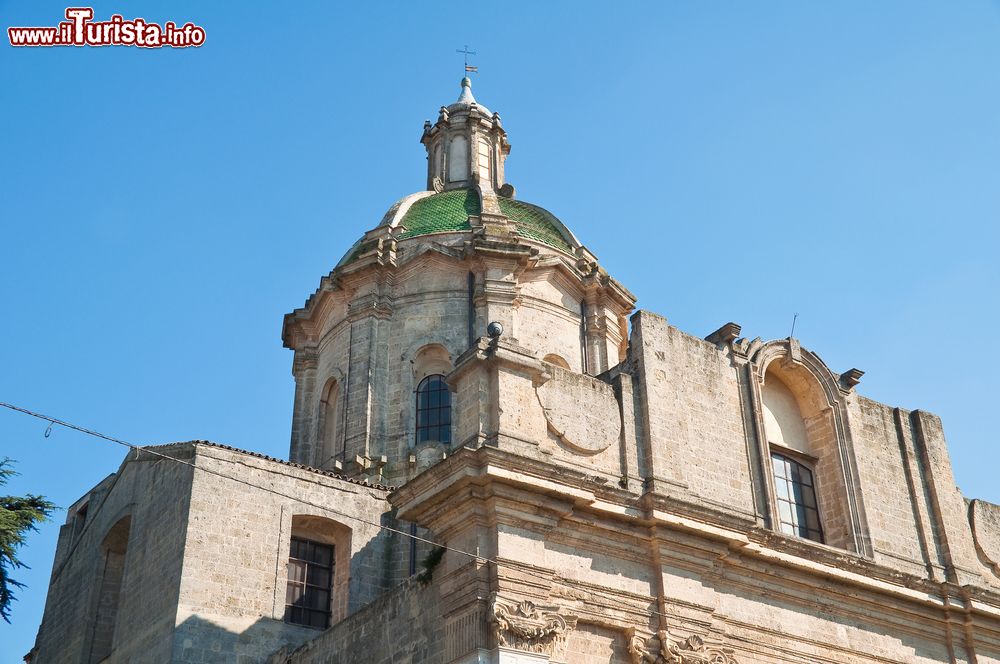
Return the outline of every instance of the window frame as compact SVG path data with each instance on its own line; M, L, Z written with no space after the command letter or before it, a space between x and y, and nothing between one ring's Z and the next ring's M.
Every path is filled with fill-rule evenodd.
M336 570L336 544L315 540L293 534L290 539L289 548L286 564L286 584L284 622L291 624L318 629L326 629L331 625L334 581ZM326 550L329 563L325 565L319 561L296 556L296 544ZM326 593L326 602L317 607L310 606L306 598L312 596L310 593ZM321 570L327 574L327 584L309 583L312 570ZM291 572L293 564L302 565L302 581L293 579ZM293 587L302 589L301 595L289 604L289 597ZM309 618L317 614L323 617L322 625L316 624ZM300 613L307 620L295 619L296 612ZM301 600L302 604L296 604Z
M816 459L790 448L773 444L769 444L769 463L777 521L774 525L774 530L781 534L822 544L826 543L821 509L816 479ZM776 459L780 459L784 462L788 476L779 476L775 466ZM806 484L793 476L796 468L803 470L810 481ZM784 519L781 508L782 502L788 505L789 520ZM810 527L807 514L810 510L815 516L815 527ZM810 493L812 505L804 498ZM782 495L781 485L783 483L786 496ZM799 523L799 518L805 518L805 523Z
M452 441L452 411L451 394L443 374L429 374L421 379L414 393L414 442L416 446L425 443L441 443L449 446ZM422 394L427 394L427 401L431 402L431 395L438 395L439 400L437 404L432 405L428 403L422 406L421 401ZM423 390L432 381L436 381L435 390ZM429 418L433 413L437 421L433 423L425 422L422 418ZM429 435L432 430L437 430L437 437ZM424 431L428 432L427 437L421 437ZM446 435L442 436L443 431Z

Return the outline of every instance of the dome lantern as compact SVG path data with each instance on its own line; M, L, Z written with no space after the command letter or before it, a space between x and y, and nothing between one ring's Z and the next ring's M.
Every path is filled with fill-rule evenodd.
M504 162L510 151L510 146L498 115L477 102L472 92L472 82L467 76L461 80L461 93L455 103L441 107L436 123L425 122L421 141L428 152L427 189L440 192L477 186L486 191L499 192L504 183Z

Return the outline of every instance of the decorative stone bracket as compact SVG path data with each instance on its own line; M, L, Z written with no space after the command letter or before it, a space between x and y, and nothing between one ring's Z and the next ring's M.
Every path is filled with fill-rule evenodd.
M693 635L681 640L674 639L665 630L661 630L647 638L637 634L632 635L629 648L634 664L739 664L730 648L707 647L701 637Z
M492 622L498 646L551 656L556 646L564 642L567 632L576 627L577 617L562 614L558 606L539 606L528 600L517 602L495 599L492 608Z

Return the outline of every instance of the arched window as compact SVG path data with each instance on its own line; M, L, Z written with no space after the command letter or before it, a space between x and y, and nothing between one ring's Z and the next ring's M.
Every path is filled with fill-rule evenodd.
M785 533L823 543L823 536L820 522L812 471L805 465L788 456L772 451L771 456L779 518L780 530Z
M469 148L467 139L463 136L455 136L451 141L449 145L448 156L448 182L463 181L469 179Z
M102 543L103 564L91 644L89 660L92 664L104 660L112 654L114 642L114 635L125 568L127 548L130 531L131 517L127 516L118 521L108 532Z
M772 362L766 370L761 390L763 424L771 460L775 495L773 517L775 530L842 548L857 548L852 536L852 521L844 470L841 462L840 445L831 408L817 380L805 368Z
M434 374L424 378L419 384L416 393L416 443L430 442L451 443L451 401L450 392L443 376L439 374Z
M478 166L480 178L484 182L492 182L492 151L489 142L480 139L478 146Z
M320 406L320 439L314 465L319 468L324 469L330 467L340 450L340 396L339 383L332 377L326 384Z

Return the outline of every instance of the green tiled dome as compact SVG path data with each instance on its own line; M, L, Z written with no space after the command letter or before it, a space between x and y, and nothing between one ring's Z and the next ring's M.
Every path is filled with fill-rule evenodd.
M399 223L405 229L400 238L405 238L437 232L471 230L468 216L480 214L480 204L478 194L472 190L456 190L447 192L438 193L414 202Z
M399 223L404 229L400 239L439 232L472 230L467 218L481 213L479 197L473 189L437 193L414 202ZM517 232L525 237L571 253L572 247L559 229L559 223L550 212L532 204L505 198L498 199L502 213L515 223Z
M504 215L516 223L518 234L572 254L572 248L561 232L556 217L546 210L531 204L511 199L498 198L499 205Z

